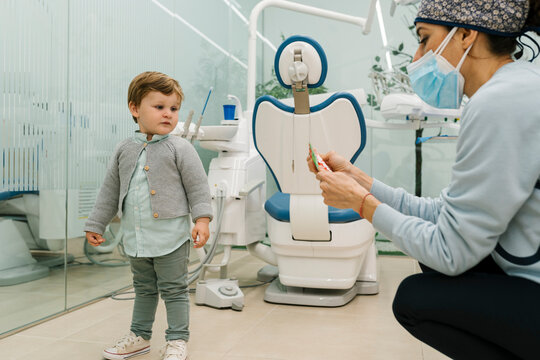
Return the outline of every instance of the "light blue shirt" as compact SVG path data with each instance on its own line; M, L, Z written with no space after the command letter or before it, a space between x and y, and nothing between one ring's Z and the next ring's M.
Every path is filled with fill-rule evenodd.
M375 180L371 192L383 203L377 207L373 217L374 226L408 254L435 270L450 275L457 275L471 268L490 255L507 274L522 277L540 283L540 189L534 187L540 177L540 68L532 64L519 61L502 66L471 98L464 110L456 151L456 161L453 166L451 182L436 199L419 198L407 193L402 189L394 189Z
M153 215L150 200L150 191L145 168L147 155L146 149L142 149L130 182L129 188L123 204L123 215L121 221L121 230L123 234L123 241L126 254L133 257L157 257L171 253L190 239L190 229L189 216L182 216L170 219L156 219ZM147 141L144 133L136 132L133 141L140 143L154 143L165 139L170 135L153 135L152 140Z

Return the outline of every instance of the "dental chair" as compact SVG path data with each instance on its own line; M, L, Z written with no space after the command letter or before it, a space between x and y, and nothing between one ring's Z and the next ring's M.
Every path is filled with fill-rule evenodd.
M39 279L49 275L49 268L64 264L64 255L61 251L64 247L64 238L43 239L40 235L40 206L42 206L39 192L37 190L7 191L0 190L0 244L3 250L0 254L0 286L8 286ZM67 262L74 261L74 255L67 254Z
M327 59L322 47L315 40L302 36L293 36L284 41L277 51L274 65L277 78L282 86L293 89L293 107L270 96L264 96L257 99L253 113L253 135L255 147L264 160L275 180L279 191L269 198L264 205L267 215L268 236L277 259L279 276L266 290L265 298L267 302L317 306L340 306L346 304L358 294L378 294L376 255L374 243L375 231L371 224L352 209L337 209L324 204L319 184L314 175L309 172L306 160L310 144L321 153L333 150L354 162L364 148L366 141L366 129L362 112L355 95L345 92L334 93L330 96L309 96L309 89L323 85L327 71Z
M38 263L32 256L30 252L31 245L35 245L35 238L32 232L32 228L36 229L36 219L35 214L37 194L33 192L7 191L0 191L0 243L3 249L0 253L0 286L12 285L45 277L49 275L49 268Z
M61 212L62 201L52 196L50 191L39 191L35 188L28 190L5 190L0 187L0 245L3 249L0 253L0 286L8 286L35 280L49 276L50 268L74 261L74 256L68 253L64 254L65 241L63 232L65 227L62 216L58 216Z

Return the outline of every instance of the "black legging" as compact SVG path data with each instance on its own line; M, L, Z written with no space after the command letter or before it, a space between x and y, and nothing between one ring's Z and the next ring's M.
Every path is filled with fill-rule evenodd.
M453 277L444 275L422 265L423 273L410 276L399 285L393 304L393 311L397 320L415 337L453 359L540 359L540 284L523 278L506 275L490 256L462 275Z

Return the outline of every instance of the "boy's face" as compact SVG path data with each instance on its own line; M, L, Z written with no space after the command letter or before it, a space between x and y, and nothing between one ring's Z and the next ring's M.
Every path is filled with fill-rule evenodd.
M157 91L151 91L143 98L139 106L132 103L129 104L129 108L132 115L137 118L138 125L141 132L147 134L147 140L151 140L154 134L165 135L171 132L176 126L178 122L178 114L180 106L180 102L179 97L175 94L166 95Z

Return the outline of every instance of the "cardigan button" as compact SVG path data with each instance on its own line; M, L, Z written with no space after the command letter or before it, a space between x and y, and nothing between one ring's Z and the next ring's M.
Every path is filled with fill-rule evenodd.
M154 218L158 218L158 213L155 213L153 214Z
M149 144L145 142L143 145L145 147Z
M151 195L155 195L156 193L156 191L155 190L151 190L150 193Z
M144 168L145 171L148 171L149 170L149 166L147 164Z

